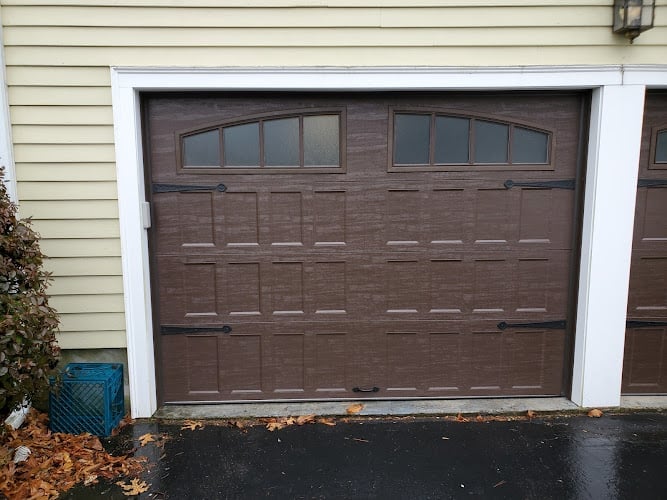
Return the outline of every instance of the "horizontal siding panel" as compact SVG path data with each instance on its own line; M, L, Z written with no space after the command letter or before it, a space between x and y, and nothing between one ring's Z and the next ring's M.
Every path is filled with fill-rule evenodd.
M114 7L3 7L3 19L5 26L86 26L109 27L214 27L218 28L241 27L321 27L454 27L509 26L593 26L609 25L608 20L611 16L609 5L603 6L580 5L564 9L557 6L514 6L478 7L443 5L437 8L414 8L414 4L406 2L402 8L342 8L320 7L280 9L276 8L181 8L137 7L126 8Z
M71 331L91 331L97 329L111 331L125 329L125 318L123 313L76 313L72 314L60 314L61 323L60 330L64 332Z
M30 53L27 47L33 46L51 53L50 48L87 46L92 47L318 47L379 47L386 46L399 47L410 46L427 47L432 46L469 47L497 45L506 46L523 46L612 45L619 41L619 37L613 34L609 26L595 27L529 27L507 28L486 27L482 28L418 28L414 29L396 28L337 28L333 29L305 28L296 29L286 28L247 29L241 28L84 28L56 27L34 28L9 28L4 31L5 45L8 49L8 64L18 64L10 55L18 47L22 47L26 55ZM663 44L667 30L657 28L645 34L653 33ZM69 64L67 59L63 59L63 64Z
M77 257L75 258L50 258L45 261L45 268L52 272L54 277L63 276L85 276L89 275L106 276L122 276L121 258L117 257L95 257L85 258Z
M71 200L43 201L29 201L25 200L20 202L20 210L23 217L31 217L36 220L67 219L118 219L118 203L114 200Z
M406 4L405 0L263 0L190 0L187 4L191 7L272 7L276 8L290 7L402 7ZM181 7L183 4L182 0L3 0L3 5L66 5L89 6L166 6ZM609 5L609 0L459 0L447 2L451 6L463 6L467 5L478 6L530 6L560 5L567 6L590 5ZM444 0L415 0L409 3L411 7L419 7L442 6ZM658 5L665 0L658 0Z
M51 258L62 257L85 257L108 256L121 256L120 241L118 238L108 238L106 239L60 239L40 240L40 246L43 253ZM114 290L107 292L100 291L95 293L118 293L122 292L122 285L120 290Z
M77 313L82 311L91 312L124 312L124 302L122 294L109 294L107 295L71 295L51 296L49 299L49 305L56 309L60 313Z
M33 228L45 239L52 238L56 239L83 238L114 238L120 236L118 220L105 220L96 219L94 220L37 220L33 221Z
M314 47L292 48L270 47L264 48L240 47L223 50L211 47L135 48L128 47L112 48L81 47L75 48L39 47L20 47L6 48L6 58L16 64L37 65L51 63L56 57L69 66L79 64L86 66L95 63L107 65L132 66L175 66L180 65L192 67L244 66L374 66L391 65L418 66L480 66L527 65L539 63L560 64L617 64L624 61L639 64L664 63L665 46L642 46L651 36L652 30L644 33L631 47L622 36L617 38L618 46L528 47L515 47L510 50L502 45L487 47L366 47L362 50L350 47ZM91 107L89 118L79 111L87 107L72 108L77 114L63 113L62 108L54 107L53 114L39 107L40 111L29 112L24 107L19 115L12 114L12 123L31 123L112 124L111 108ZM562 40L569 45L572 40Z
M90 105L102 106L111 105L111 89L106 87L59 87L55 86L51 87L38 87L10 86L8 90L8 99L10 105L67 105L71 106Z
M17 178L19 182L38 181L116 181L116 167L114 163L70 163L64 164L42 163L16 163L16 170Z
M109 348L126 348L126 336L125 331L118 331L98 331L76 332L61 332L57 334L58 343L61 349L86 349Z
M114 134L113 127L105 125L87 126L80 126L72 125L68 126L56 125L15 125L12 129L12 136L14 144L113 144L114 140Z
M18 192L19 200L93 200L98 199L117 200L117 187L115 182L20 182L18 186Z
M64 67L60 66L40 67L8 66L6 70L7 85L12 86L50 86L48 85L80 87L95 86L108 87L111 85L110 74L110 69L102 67Z
M89 162L93 161L110 162L115 161L115 151L114 144L17 144L14 147L14 157L16 162L36 163L41 162Z
M118 276L83 276L79 277L57 277L51 284L48 289L49 295L89 295L102 294L102 295L123 293L123 289L122 278Z
M10 106L10 116L13 124L39 125L113 125L112 109L111 106L74 106L66 108L59 106L38 106ZM63 49L66 53L73 49Z

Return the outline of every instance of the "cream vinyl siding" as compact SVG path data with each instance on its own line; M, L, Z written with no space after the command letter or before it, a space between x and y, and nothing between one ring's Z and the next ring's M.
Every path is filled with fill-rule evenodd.
M62 313L61 344L64 348L125 347L125 341L113 126L109 66L497 66L591 64L664 64L667 51L667 0L657 0L655 28L641 35L632 46L611 32L612 0L190 0L185 8L183 0L0 0L11 121L21 215L33 217L35 227L42 235L42 248L51 258L47 264L54 276L52 304Z

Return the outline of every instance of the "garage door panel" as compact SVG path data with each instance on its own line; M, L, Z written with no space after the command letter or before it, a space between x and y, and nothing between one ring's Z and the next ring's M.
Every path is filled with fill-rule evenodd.
M667 180L667 172L656 156L656 143L658 131L667 129L667 94L663 91L650 91L646 94L637 191L633 245L627 315L628 323L626 331L622 390L623 394L667 394L667 328L662 325L667 319L667 216L667 189L664 185Z
M455 95L442 93L290 94L241 93L224 95L151 96L146 99L150 138L153 225L152 241L162 401L228 401L561 394L566 331L515 325L566 320L572 247L574 191L542 183L558 181L567 188L575 177L581 96L552 94ZM261 131L266 113L278 112L294 121L309 110L335 109L341 118L340 166L325 171L295 165L247 168L182 166L178 151L179 134L191 134L252 120ZM445 164L393 165L394 112L403 109L433 116L463 116L475 131L475 119L497 124L506 131L527 127L549 138L550 149L543 164Z

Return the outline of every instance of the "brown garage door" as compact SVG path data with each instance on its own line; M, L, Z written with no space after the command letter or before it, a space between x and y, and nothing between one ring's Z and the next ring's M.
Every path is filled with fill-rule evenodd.
M667 393L667 92L648 92L646 99L636 209L625 349L622 391L626 394L644 394Z
M562 394L568 338L566 327L571 272L576 168L584 97L572 94L449 95L445 94L257 94L151 95L144 98L154 222L151 234L154 304L162 402L294 399L437 397Z

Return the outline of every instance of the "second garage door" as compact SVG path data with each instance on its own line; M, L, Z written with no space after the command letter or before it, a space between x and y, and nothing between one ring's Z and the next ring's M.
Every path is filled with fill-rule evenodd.
M585 97L577 94L471 95L431 94L257 94L151 95L144 98L154 222L151 238L161 401L166 402L295 399L438 397L562 394L567 370L572 264L577 170Z

